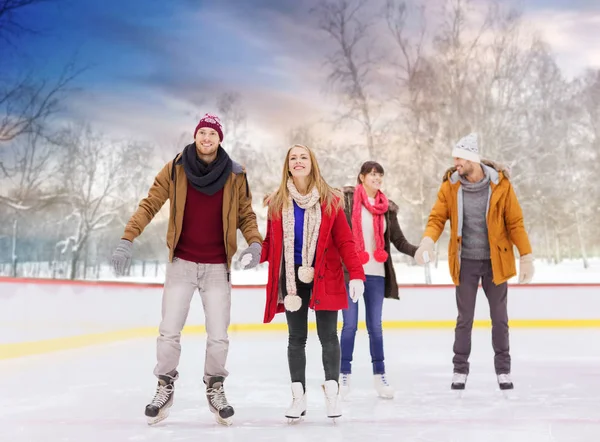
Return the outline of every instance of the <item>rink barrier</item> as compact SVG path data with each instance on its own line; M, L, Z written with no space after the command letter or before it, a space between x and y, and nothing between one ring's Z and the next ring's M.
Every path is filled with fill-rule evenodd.
M38 278L12 277L0 276L0 283L27 284L50 285L67 285L97 287L146 288L154 289L163 287L164 283L145 282L104 280L77 280ZM526 285L509 283L509 288L515 289L531 287L534 288L562 288L575 287L580 288L587 287L600 289L600 283L570 283L531 283ZM432 289L447 288L455 288L454 284L420 284L407 283L398 285L399 289L414 288L428 288ZM232 284L232 289L266 289L266 284ZM479 288L482 287L480 283Z
M94 345L115 343L132 339L149 338L154 338L158 336L158 327L140 327L129 329L100 333L87 334L37 341L0 344L0 360L45 354L60 351L77 349ZM540 319L542 320L509 320L509 327L514 328L528 328L532 329L547 328L600 328L600 319L552 320ZM383 329L452 329L455 325L455 321L382 321ZM232 324L229 329L230 334L238 332L287 332L287 323L256 324L250 323L248 324ZM183 335L205 335L205 327L201 325L184 326ZM475 320L472 328L491 328L491 322L487 320ZM309 331L316 331L316 323L309 322L308 327ZM358 330L366 330L366 325L364 321L359 321ZM341 320L338 324L339 331L342 326Z
M0 360L17 358L141 338L154 338L158 335L157 306L160 301L162 283L140 283L128 281L90 281L0 277L6 301L3 319L0 323L4 330L17 336L19 342L11 342L10 335L3 343L0 335ZM532 329L549 328L600 328L600 320L596 315L600 301L600 283L575 284L571 283L551 284L510 285L515 291L535 289L538 303L519 317L508 321L512 328ZM427 302L445 302L440 308L447 313L411 317L390 315L382 321L384 329L408 330L413 329L454 329L455 321L450 314L453 302L454 285L399 284L401 292L411 288L422 290L433 295L435 290L452 290L447 295L422 298L418 295L411 298L413 302L418 298ZM243 314L232 318L230 333L249 332L288 332L284 315L277 315L276 320L268 324L261 323L263 304L258 300L264 300L264 285L233 285L233 289L249 289L253 291L247 299L245 294L238 294L240 300L245 299L238 308ZM95 324L87 329L81 325L91 325L84 321L103 321L94 317L95 308L102 307L103 295L111 305L123 298L131 297L133 303L123 309L126 319L102 328ZM89 314L74 319L62 317L61 294L65 290L79 303L73 313ZM39 286L41 291L36 299L49 300L36 311L27 313L28 306L37 305L37 301L18 302L22 294L29 293L29 285ZM558 304L539 313L537 305L542 305L547 294L544 288L558 289L562 294L560 298L566 305ZM577 303L572 302L569 287L586 291L585 301L576 309ZM151 310L136 318L128 316L144 299L152 299L146 310ZM53 334L52 327L62 321L73 327L67 336ZM184 328L183 335L201 335L205 333L204 325L196 325L192 323ZM474 328L491 328L490 320L484 315L475 319ZM358 327L361 331L366 329L365 321L359 321ZM20 335L20 330L33 329L32 333ZM315 322L309 321L309 330L316 330ZM247 312L245 302L252 302L252 309ZM392 311L400 305L390 300ZM88 309L87 298L92 302ZM340 319L337 328L343 327Z

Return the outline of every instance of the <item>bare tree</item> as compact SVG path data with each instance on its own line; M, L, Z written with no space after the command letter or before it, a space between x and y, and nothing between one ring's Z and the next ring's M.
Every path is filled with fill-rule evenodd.
M353 120L359 124L364 135L368 156L375 159L376 134L375 123L378 107L370 92L374 64L373 53L373 44L368 41L368 32L369 24L365 23L364 18L366 0L327 0L319 3L312 11L318 17L318 27L330 37L337 49L326 59L331 71L327 79L333 90L340 96L344 110L339 121Z
M61 104L69 91L69 86L83 70L76 70L72 64L68 64L58 78L53 81L36 79L31 73L18 78L0 79L0 144L12 140L21 135L31 133L45 134L47 120L54 114L61 110Z
M32 6L46 1L48 0L0 0L0 39L4 40L8 43L12 43L12 40L17 36L25 32L33 32L32 30L25 27L17 18L20 13Z
M14 68L10 71L4 71L0 77L0 144L10 141L23 134L34 133L43 134L47 120L52 115L60 110L60 104L64 99L69 86L82 71L75 68L74 63L69 62L55 80L39 78L36 72L19 72ZM34 6L49 0L0 0L0 38L15 47L17 55L21 50L16 47L16 41L22 33L34 33L35 31L24 26L19 15L26 13ZM2 55L3 60L8 60L12 57L7 53Z
M20 138L11 144L11 148L0 151L0 180L5 184L6 192L0 193L0 205L12 209L12 255L13 275L16 275L17 257L17 245L19 233L19 225L22 221L24 214L42 210L53 204L61 202L65 195L57 188L58 183L54 179L57 169L57 156L55 152L56 148L37 134L30 134L29 136Z
M63 201L65 196L55 178L59 166L58 161L57 146L45 139L38 133L31 133L12 142L9 148L0 152L0 177L5 183L6 192L0 193L0 206L4 205L16 210L23 211L39 210L49 205Z
M67 219L74 227L74 233L59 243L62 253L70 252L70 264L69 279L76 279L78 262L91 234L107 227L117 218L120 210L128 204L129 200L123 197L123 191L133 182L139 181L148 174L145 161L152 151L147 145L128 142L113 142L95 132L88 126L71 128L63 134L63 142L65 162L62 166L64 184L69 194L69 201L71 212Z
M222 123L227 135L227 140L225 144L227 147L228 153L234 156L249 148L247 137L247 114L244 107L241 95L238 93L228 92L221 95L217 98L217 109Z

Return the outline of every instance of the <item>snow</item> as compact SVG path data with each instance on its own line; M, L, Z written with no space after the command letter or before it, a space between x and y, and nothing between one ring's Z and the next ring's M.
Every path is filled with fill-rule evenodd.
M581 260L565 260L559 264L550 264L544 260L535 260L535 273L533 283L600 283L600 258L590 258L588 269L584 268ZM163 283L166 263L162 262L147 262L143 264L134 260L129 276L123 277L116 277L110 265L106 264L99 267L88 267L86 279L90 280L139 282L148 283ZM265 285L267 280L267 264L261 264L257 268L248 270L239 270L234 262L232 274L232 281L234 285ZM425 272L424 267L397 261L394 265L399 284L425 284ZM35 263L26 263L20 263L20 277L51 278L53 273L48 262ZM432 284L452 284L447 261L440 260L437 266L431 266L431 277ZM0 266L0 275L11 275L10 263ZM64 273L57 272L57 278L64 278ZM514 277L508 283L516 283L518 278Z
M232 334L228 365L230 375L226 383L227 397L237 411L231 428L217 425L208 410L203 390L204 336L185 336L174 405L169 418L156 426L147 426L142 410L154 393L155 339L147 338L0 362L0 404L4 412L0 416L0 440L15 442L85 441L90 442L121 441L159 442L166 441L260 441L299 442L306 439L333 442L377 441L414 442L589 442L596 441L600 432L599 398L600 394L600 346L587 345L600 339L600 330L512 330L511 335L514 391L505 397L496 387L489 330L475 329L468 387L462 398L450 390L453 331L449 330L410 330L385 332L386 362L389 380L396 389L394 400L379 399L373 392L367 334L361 331L357 337L352 379L353 392L342 408L343 416L334 424L326 416L320 384L323 380L319 342L314 331L310 333L307 348L307 376L308 411L304 421L289 426L283 414L291 399L286 353L286 332Z
M557 265L550 264L540 260L535 261L535 273L533 283L600 283L600 257L589 260L589 267L585 270L581 260L567 260ZM232 283L238 285L262 285L267 283L267 264L262 264L255 269L247 270L232 270ZM395 263L395 267L397 278L399 284L425 284L425 272L423 267L401 263ZM432 284L452 284L447 261L439 261L437 267L431 265L431 278ZM118 279L125 281L148 282L157 282L162 283L164 279L164 265L159 266L157 275L142 277L141 268L138 264L132 270L132 276ZM101 279L110 280L115 279L108 267L102 274ZM508 283L517 283L517 277L511 279ZM155 271L152 266L151 271Z

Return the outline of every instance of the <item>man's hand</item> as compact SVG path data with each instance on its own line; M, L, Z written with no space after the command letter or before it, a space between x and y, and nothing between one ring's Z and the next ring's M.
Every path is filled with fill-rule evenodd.
M259 264L262 248L262 246L258 243L252 243L247 249L242 252L238 261L241 265L242 269L250 269L255 267Z
M526 284L530 283L533 277L534 273L534 265L533 263L534 259L532 254L527 254L520 257L519 280L519 284Z
M426 263L434 261L435 257L434 248L434 243L432 239L428 237L424 237L421 241L419 246L415 254L415 261L420 265L425 265Z
M115 272L119 277L125 274L129 268L131 264L133 242L125 239L121 239L118 245L113 253L111 258L111 262Z

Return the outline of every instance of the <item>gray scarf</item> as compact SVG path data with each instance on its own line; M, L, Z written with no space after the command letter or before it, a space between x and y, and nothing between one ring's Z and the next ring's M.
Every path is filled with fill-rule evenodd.
M474 183L470 182L465 178L459 175L460 182L465 192L477 192L488 186L490 182L490 176L485 166L481 165L484 174L484 178L478 182Z

